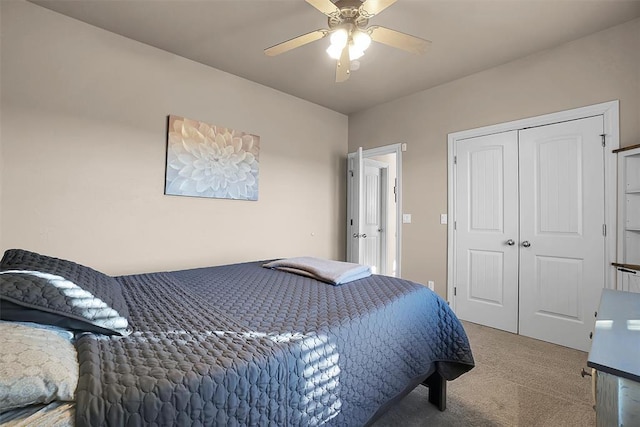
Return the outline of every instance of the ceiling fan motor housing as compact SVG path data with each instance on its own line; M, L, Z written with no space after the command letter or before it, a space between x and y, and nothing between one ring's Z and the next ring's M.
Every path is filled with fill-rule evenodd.
M344 26L350 32L356 28L362 30L364 30L368 24L369 18L365 11L361 10L362 2L359 0L340 0L335 3L335 5L340 11L333 14L328 17L328 24L330 31Z

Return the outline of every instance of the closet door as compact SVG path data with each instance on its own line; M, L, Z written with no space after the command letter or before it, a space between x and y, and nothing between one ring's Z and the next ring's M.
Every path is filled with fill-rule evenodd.
M517 332L518 310L518 154L517 131L501 133L461 140L456 143L456 206L455 295L456 313L462 319L512 332Z
M522 130L519 134L520 159L519 163L520 231L520 305L519 322L520 334L586 351L590 348L589 334L592 330L601 291L605 284L604 189L603 149L600 136L603 132L603 117L598 116Z

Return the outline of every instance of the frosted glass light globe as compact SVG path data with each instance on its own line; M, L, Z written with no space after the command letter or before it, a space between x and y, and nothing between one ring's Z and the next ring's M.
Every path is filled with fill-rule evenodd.
M326 51L331 58L336 60L340 59L343 48L345 48L334 44L331 44L327 49Z
M353 44L349 44L349 56L351 60L353 60L358 59L364 55L364 51L359 49L358 47Z
M367 33L360 31L355 31L352 37L353 41L353 43L357 49L363 52L368 48L371 43L371 38Z
M339 47L342 48L347 45L348 37L348 33L346 29L342 28L337 30L332 33L330 39L332 47L334 45Z

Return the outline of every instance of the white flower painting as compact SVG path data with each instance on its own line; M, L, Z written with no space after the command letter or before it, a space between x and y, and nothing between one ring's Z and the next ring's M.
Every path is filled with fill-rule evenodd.
M259 159L260 137L235 130L171 115L169 119L167 143L167 154L165 194L214 198L249 200L258 200Z

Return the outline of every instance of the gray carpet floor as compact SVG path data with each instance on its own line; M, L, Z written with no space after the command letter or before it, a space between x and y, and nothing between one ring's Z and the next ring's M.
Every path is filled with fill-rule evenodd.
M441 412L428 403L428 388L419 386L391 409L375 423L374 427L399 426L548 426L553 427L576 426L595 426L595 413L593 409L590 377L581 378L581 367L586 369L587 353L463 321L470 340L476 364L474 369L448 384L447 411Z

